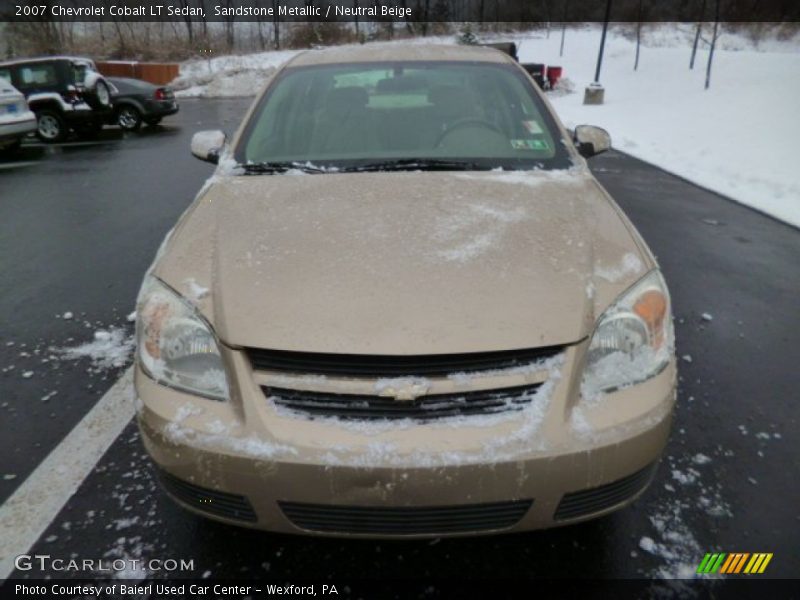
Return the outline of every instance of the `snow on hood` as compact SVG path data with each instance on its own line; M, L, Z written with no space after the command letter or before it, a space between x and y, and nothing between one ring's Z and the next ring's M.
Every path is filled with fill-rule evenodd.
M180 225L158 266L157 274L184 294L196 296L185 282L211 291L198 304L224 341L236 345L327 352L398 354L484 351L572 343L588 335L598 313L652 266L617 211L588 174L578 169L565 171L498 172L347 173L298 176L217 176ZM597 277L596 264L614 267L613 277Z

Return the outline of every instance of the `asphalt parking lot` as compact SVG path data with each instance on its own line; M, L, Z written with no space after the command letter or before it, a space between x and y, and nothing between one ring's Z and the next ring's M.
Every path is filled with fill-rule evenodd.
M590 161L597 176L627 213L659 259L673 297L680 368L679 397L672 437L653 485L634 506L595 522L528 534L411 542L353 541L274 535L233 528L203 520L177 509L158 488L133 424L128 425L35 544L32 552L61 557L152 557L194 559L195 571L168 574L173 577L349 579L364 576L401 579L574 577L625 578L676 576L692 572L706 552L771 552L775 555L765 576L786 578L800 575L797 539L800 532L800 445L797 410L800 352L800 232L646 164L614 151ZM142 276L163 237L189 203L213 168L190 157L189 140L193 131L220 127L232 132L249 102L241 100L184 100L180 113L157 128L130 135L107 129L99 141L48 147L27 144L17 159L0 161L0 436L0 500L7 500L124 371L124 367L99 368L86 360L65 360L54 350L90 340L97 329L133 330L128 320ZM14 578L71 577L76 573L14 571Z

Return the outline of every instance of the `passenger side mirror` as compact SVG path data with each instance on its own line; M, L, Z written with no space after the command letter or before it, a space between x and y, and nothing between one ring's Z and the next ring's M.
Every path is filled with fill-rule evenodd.
M213 164L217 164L226 140L226 134L220 130L208 130L195 133L192 138L190 147L192 155L199 159Z
M578 151L583 158L588 158L609 150L611 146L611 139L609 133L604 129L590 125L580 125L575 128L573 139Z

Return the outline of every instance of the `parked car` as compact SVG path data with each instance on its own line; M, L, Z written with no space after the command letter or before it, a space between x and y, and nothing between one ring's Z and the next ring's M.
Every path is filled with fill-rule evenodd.
M522 531L591 519L628 505L648 487L668 438L677 388L670 296L655 258L622 210L594 178L584 159L611 147L607 132L584 124L570 137L529 75L511 57L482 47L413 46L358 46L300 53L272 76L231 141L220 131L199 132L192 139L192 154L219 167L162 245L138 295L135 382L140 432L168 493L183 507L224 522L282 532L353 536L412 537Z
M0 78L0 151L14 151L19 147L22 141L28 134L37 131L36 116L30 111L23 94L18 91L5 78Z
M169 87L159 86L138 79L110 77L109 80L118 91L113 97L113 109L111 122L128 131L134 131L139 129L143 122L151 126L159 124L164 117L177 113L179 109L174 93Z
M101 130L111 110L111 87L105 78L98 73L93 61L86 58L60 56L28 59L20 59L0 62L0 77L7 79L24 94L31 109L36 114L38 135L44 142L57 142L65 140L71 130L84 137L94 136Z

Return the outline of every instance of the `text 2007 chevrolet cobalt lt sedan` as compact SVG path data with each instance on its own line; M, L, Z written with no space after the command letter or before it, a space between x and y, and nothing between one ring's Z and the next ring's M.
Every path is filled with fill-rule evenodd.
M625 506L646 488L668 437L675 394L676 370L669 294L654 258L630 222L592 176L582 158L609 148L607 133L584 125L571 141L541 93L521 67L499 51L470 47L393 47L388 50L366 47L301 53L273 76L230 142L219 132L203 132L194 137L191 152L220 166L166 240L143 285L138 302L136 385L142 436L170 495L184 507L222 521L282 532L375 536L432 536L530 530L592 518Z

